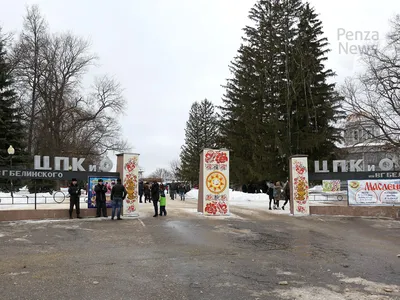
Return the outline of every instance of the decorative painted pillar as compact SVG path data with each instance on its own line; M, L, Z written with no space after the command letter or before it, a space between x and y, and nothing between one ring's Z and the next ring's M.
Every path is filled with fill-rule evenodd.
M306 155L297 155L290 157L290 170L290 210L292 215L310 215L309 204L309 191L308 168L308 160Z
M117 172L119 172L121 177L122 183L125 187L127 191L127 197L123 202L123 206L122 210L123 216L130 217L135 217L139 216L138 194L139 174L139 167L138 163L139 159L139 154L133 153L123 153L117 155Z
M206 215L215 215L220 216L229 214L229 151L224 149L218 150L208 149L204 149L201 155L200 160L199 196L198 199L198 212L202 212Z

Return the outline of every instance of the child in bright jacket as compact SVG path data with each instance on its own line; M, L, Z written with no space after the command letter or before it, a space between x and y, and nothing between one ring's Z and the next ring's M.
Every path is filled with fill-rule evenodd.
M167 214L166 209L166 199L165 190L163 189L161 190L160 191L160 216L162 216L164 212L164 216L168 215Z

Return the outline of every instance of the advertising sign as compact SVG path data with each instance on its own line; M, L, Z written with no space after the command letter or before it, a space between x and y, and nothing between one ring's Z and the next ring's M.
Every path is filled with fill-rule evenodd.
M203 161L204 163L202 167L203 172L201 172L203 176L203 207L205 215L215 215L220 216L229 214L229 151L223 150L215 150L205 149L203 152Z
M387 206L400 205L400 179L392 179L394 180L387 179L389 180L352 180L348 181L348 200L350 206Z
M323 183L323 192L339 192L340 190L341 181L339 180L323 180L322 185Z
M112 207L111 202L111 198L110 200L112 186L115 184L118 178L116 177L89 177L88 180L88 208L96 208L96 194L94 190L96 185L98 184L98 180L101 179L103 180L103 185L107 186L106 200L106 204L107 208L111 208Z

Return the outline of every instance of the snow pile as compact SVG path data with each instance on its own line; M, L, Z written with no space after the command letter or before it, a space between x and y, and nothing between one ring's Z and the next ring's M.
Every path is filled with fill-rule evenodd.
M237 191L233 191L231 188L229 191L229 200L231 205L242 206L268 206L269 204L269 199L268 195L260 193L258 194L253 194L245 193ZM198 197L198 190L196 189L191 189L186 195L187 198L196 199L197 201Z
M196 199L197 201L198 197L198 191L199 193L198 189L191 189L190 191L186 193L186 196L187 198Z
M269 206L269 196L264 193L258 193L253 194L249 193L245 193L238 191L233 191L231 188L229 191L229 197L230 205L241 206L253 206L262 207ZM346 192L330 192L328 193L310 193L309 198L310 201L323 202L342 201L346 201L347 197ZM198 199L198 189L193 189L186 194L187 198ZM281 204L285 203L282 199Z

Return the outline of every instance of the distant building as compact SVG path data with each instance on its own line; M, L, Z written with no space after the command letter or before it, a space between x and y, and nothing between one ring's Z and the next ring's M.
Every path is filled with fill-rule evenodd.
M344 145L340 147L344 152L346 156L342 159L351 160L356 160L363 159L363 170L368 172L368 165L375 165L376 167L375 171L379 171L379 162L386 157L392 159L395 163L393 170L399 170L398 155L392 152L388 151L387 147L385 147L385 143L378 139L382 135L380 128L362 114L351 114L347 119L345 124L344 139Z

